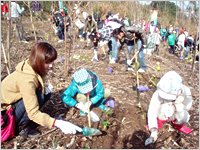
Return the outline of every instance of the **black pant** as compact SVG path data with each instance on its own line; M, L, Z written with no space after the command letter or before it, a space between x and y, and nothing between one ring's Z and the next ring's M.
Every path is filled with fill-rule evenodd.
M27 114L24 104L23 99L21 99L18 101L12 106L14 110L15 119L15 123L16 130L17 132L20 125L24 125L30 122L30 120ZM41 90L36 90L36 93L39 105L39 109L41 109L44 104L50 99L51 95L51 93L47 95L43 95Z
M158 49L159 45L156 45L156 51L158 56L159 49L159 47Z
M173 49L175 49L174 45L170 45L170 48L169 53L171 54L175 54L175 50Z

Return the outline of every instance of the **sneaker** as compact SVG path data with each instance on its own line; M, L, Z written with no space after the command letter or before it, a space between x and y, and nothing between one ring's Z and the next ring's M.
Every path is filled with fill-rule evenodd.
M186 56L185 59L186 60L189 58Z
M59 40L58 43L64 42L64 40Z
M19 135L22 136L31 137L35 137L41 134L39 133L41 132L39 132L35 130L30 128L31 127L28 127L24 128L24 129L20 131Z
M127 70L129 71L133 71L133 67L132 66L128 66Z
M24 40L20 41L24 43L30 43L28 41Z
M140 68L138 71L140 73L144 73L145 71L145 70Z
M112 64L116 63L115 59L112 58L109 62L111 64Z
M180 56L179 59L184 60L183 56Z

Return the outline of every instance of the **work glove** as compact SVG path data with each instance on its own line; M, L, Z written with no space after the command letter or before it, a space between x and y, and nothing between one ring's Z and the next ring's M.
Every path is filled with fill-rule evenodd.
M129 66L132 65L132 61L131 60L127 60L127 63Z
M146 138L145 145L145 146L155 142L157 140L157 136L158 132L157 134L158 130L156 129L152 129L150 137L147 139Z
M85 113L89 112L88 111L87 107L81 102L80 102L76 104L75 107L81 110Z
M87 101L84 105L86 110L87 110L88 113L88 103ZM89 107L93 104L91 103L93 102L89 101Z
M46 95L52 92L53 88L52 84L47 83L43 83L45 90L45 95Z
M76 134L76 130L77 131L81 132L83 130L81 129L77 126L76 126L71 123L67 121L61 120L56 120L55 122L55 126L61 129L63 133L68 134Z

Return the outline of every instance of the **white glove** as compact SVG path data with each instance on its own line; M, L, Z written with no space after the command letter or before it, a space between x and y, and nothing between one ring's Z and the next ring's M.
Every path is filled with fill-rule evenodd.
M43 12L43 9L40 10Z
M127 60L127 64L130 65L132 64L132 61L131 60Z
M88 111L87 107L81 102L80 102L76 104L75 107L81 110L85 113L89 112Z
M87 111L88 111L88 103L87 101L84 105ZM89 101L89 107L93 104L91 103L93 102Z
M82 132L82 129L79 127L67 121L60 120L56 120L55 122L55 126L61 129L63 133L68 134L76 134L76 131Z
M91 31L92 33L93 29L91 29Z
M87 32L88 37L91 33L89 32Z
M45 88L45 95L46 95L52 92L53 88L53 86L51 84L47 83L43 83Z
M2 12L3 15L5 15L5 12Z
M146 45L143 45L144 48L146 48Z
M149 138L147 140L146 138L145 145L145 146L155 142L157 139L157 133L158 135L157 131L158 133L157 129L153 129L151 132L151 134Z
M34 14L34 11L33 12Z

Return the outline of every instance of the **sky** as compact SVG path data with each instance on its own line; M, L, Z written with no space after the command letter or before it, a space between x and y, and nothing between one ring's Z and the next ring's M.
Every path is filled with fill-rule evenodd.
M139 1L140 4L145 4L149 5L151 1ZM189 1L184 1L186 7L189 3ZM180 6L180 2L181 1L177 2L177 5ZM175 3L176 5L176 1L169 1Z

